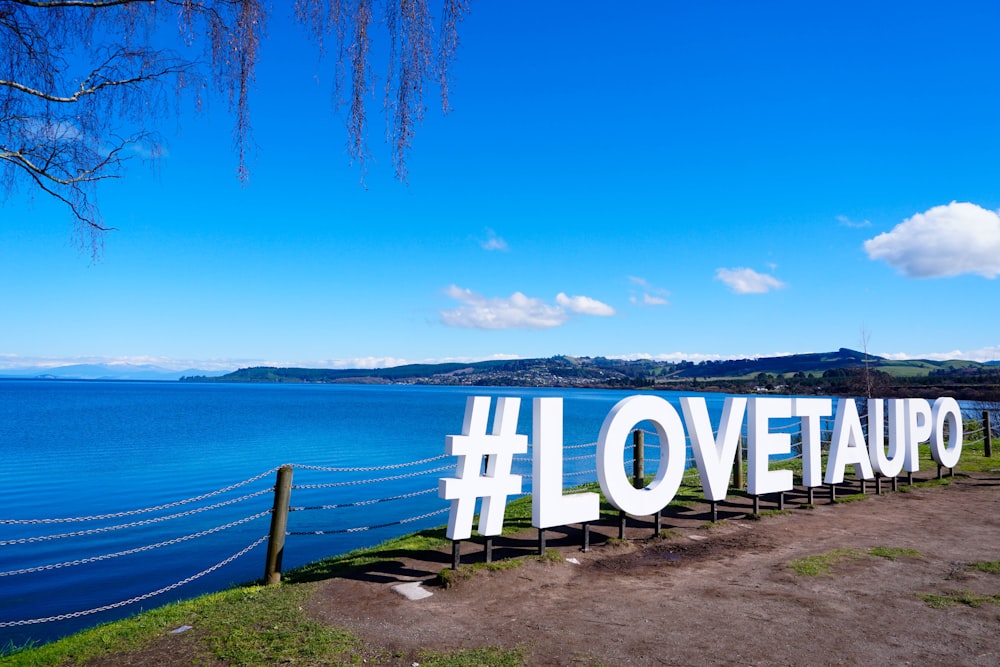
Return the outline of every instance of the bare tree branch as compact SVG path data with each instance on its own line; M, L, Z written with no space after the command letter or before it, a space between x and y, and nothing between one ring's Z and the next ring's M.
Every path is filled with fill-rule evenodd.
M20 184L42 191L66 205L81 229L97 245L102 233L113 228L103 223L95 197L100 182L123 177L126 163L139 152L136 145L152 141L151 126L189 98L198 107L204 91L215 92L227 101L233 120L233 139L239 179L247 180L253 140L250 107L260 46L266 34L267 14L260 0L0 0L0 202L14 194ZM443 111L448 111L448 67L458 45L456 26L467 9L467 0L441 0L441 34L436 52L429 0L295 0L295 17L318 43L321 63L329 41L334 42L334 91L345 96L347 147L349 158L360 165L363 180L369 158L368 119L375 88L370 62L374 28L384 25L388 32L389 67L381 103L386 115L386 138L397 178L406 181L406 159L417 126L423 118L425 86L430 80L440 85ZM177 30L176 49L152 48L153 38L173 23ZM374 14L377 8L385 11L381 23Z

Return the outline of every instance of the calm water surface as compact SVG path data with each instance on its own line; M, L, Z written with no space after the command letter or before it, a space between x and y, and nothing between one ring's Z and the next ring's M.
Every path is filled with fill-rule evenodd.
M261 577L266 543L197 580L151 598L98 613L25 626L9 623L78 612L115 604L175 584L229 558L267 534L270 519L266 515L226 529L155 548L148 547L219 528L270 509L275 468L283 464L346 468L384 466L442 456L446 434L460 434L467 395L522 396L519 432L531 436L531 397L563 396L565 445L594 443L606 414L617 401L636 392L596 390L336 385L214 384L0 380L0 486L0 517L0 589L0 646L45 640L172 601ZM292 512L288 529L294 532L333 531L388 523L443 509L447 503L437 497L437 479L451 474L456 460L448 458L413 467L371 472L328 472L296 468L293 489L292 506L316 507L385 498L434 488L434 492L407 499L353 508ZM284 569L447 522L444 513L413 523L345 534L289 536L285 550ZM9 523L19 521L96 516L164 505L216 491L267 472L261 479L199 501L154 511L85 522ZM567 486L595 479L593 459L567 463ZM708 394L710 414L717 421L724 395ZM257 496L206 512L187 512L260 492ZM386 482L333 486L329 485L416 473ZM21 572L83 559L97 559L86 563ZM88 534L53 539L49 537L83 531ZM529 472L526 460L514 472ZM149 521L181 513L175 520ZM137 554L103 557L137 549ZM448 472L426 472L446 465ZM660 394L677 404L675 395Z

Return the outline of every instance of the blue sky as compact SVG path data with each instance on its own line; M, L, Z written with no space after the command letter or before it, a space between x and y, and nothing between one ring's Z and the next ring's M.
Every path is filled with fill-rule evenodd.
M373 161L363 184L347 155L343 119L332 110L329 72L279 8L263 49L252 111L257 149L245 187L236 180L230 120L220 99L196 116L187 106L160 126L168 151L155 168L131 165L126 179L103 188L99 200L110 232L99 262L73 246L69 214L54 201L23 191L0 206L0 367L113 360L218 370L261 364L334 367L569 354L693 360L861 348L866 331L870 353L907 357L1000 359L1000 215L1000 52L995 45L1000 6L986 2L576 2L478 1L461 27L462 43L452 78L452 113L443 117L433 99L413 144L407 185L394 180L389 155L381 141L383 120L372 112Z

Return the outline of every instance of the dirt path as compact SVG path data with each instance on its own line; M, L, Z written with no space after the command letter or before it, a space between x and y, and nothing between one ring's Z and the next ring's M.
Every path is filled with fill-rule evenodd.
M746 518L750 502L742 498L720 507L724 521L708 529L706 506L663 517L663 527L674 532L668 539L650 539L652 524L630 519L629 543L617 542L617 526L596 526L590 552L581 552L579 528L549 534L548 546L580 563L529 560L515 569L479 573L447 590L434 584L436 573L450 562L449 553L432 553L388 562L353 576L318 582L306 611L318 618L352 631L376 645L401 653L400 664L410 665L417 649L450 649L488 646L523 647L529 665L861 665L1000 665L1000 605L983 599L1000 594L1000 576L969 568L970 563L1000 560L1000 474L955 477L950 486L909 489L834 505L817 492L815 509L798 509L798 498L787 503L790 512L753 521ZM858 550L826 576L803 576L790 570L789 561L837 549ZM494 559L530 554L536 545L534 533L496 540ZM959 595L982 604L932 608L918 594ZM394 584L421 580L433 596L411 601L393 591ZM891 559L867 554L874 547L915 550L918 554ZM468 543L462 562L482 560L482 546Z

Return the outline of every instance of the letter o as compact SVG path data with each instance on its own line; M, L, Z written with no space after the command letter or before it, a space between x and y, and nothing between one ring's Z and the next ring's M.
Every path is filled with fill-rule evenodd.
M940 465L947 468L954 468L959 462L962 450L963 432L963 425L960 406L954 398L942 397L936 400L932 409L932 417L933 429L931 437L931 448L932 458ZM950 446L946 447L944 441L944 425L950 418Z
M664 399L654 396L632 396L619 401L608 414L602 426L597 446L597 473L601 488L609 502L620 511L639 516L652 515L664 508L673 498L679 488L683 476L686 450L686 439L682 422L675 408ZM633 427L643 421L652 421L660 438L661 455L655 477L647 488L635 489L623 468L625 443Z

